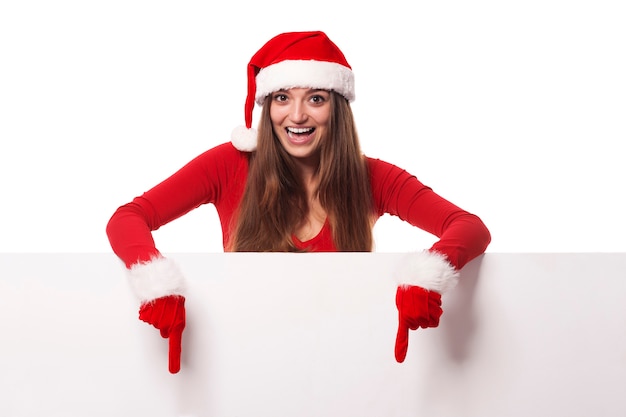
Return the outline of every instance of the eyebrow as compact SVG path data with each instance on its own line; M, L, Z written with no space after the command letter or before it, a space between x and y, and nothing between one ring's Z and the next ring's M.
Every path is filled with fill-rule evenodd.
M308 88L307 91L308 93L321 92L325 92L329 93L331 91L329 90L328 90L320 88ZM286 92L293 88L282 88L277 90L273 93ZM305 87L292 87L295 88L307 88Z

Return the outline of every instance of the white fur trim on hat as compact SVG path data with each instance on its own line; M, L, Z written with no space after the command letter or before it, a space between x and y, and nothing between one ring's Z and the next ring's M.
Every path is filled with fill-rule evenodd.
M238 126L232 131L231 136L231 142L234 146L237 149L244 152L250 152L255 150L257 145L257 133L256 129L252 128L247 128L244 126Z
M431 291L435 291L442 294L451 289L458 283L459 273L442 254L432 251L423 251L421 252L407 254L401 261L395 273L395 278L399 286L406 285L411 285L418 286Z
M355 101L354 75L351 69L343 65L333 62L310 60L286 60L270 65L260 70L256 77L256 89L255 100L260 106L268 94L282 89L297 88L316 88L335 91L341 94L349 101Z
M128 277L131 288L133 292L141 302L145 302L169 295L184 295L185 289L185 280L177 264L173 261L164 257L156 257L147 262L142 262L132 265L128 272Z

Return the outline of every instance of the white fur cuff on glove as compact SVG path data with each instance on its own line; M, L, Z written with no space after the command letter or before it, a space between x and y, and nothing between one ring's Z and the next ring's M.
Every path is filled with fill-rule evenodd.
M164 257L152 258L149 262L145 262L134 264L128 271L128 275L129 283L133 292L142 303L151 300L169 295L184 295L185 285L185 280L177 264L173 261Z
M456 286L459 277L459 273L448 261L443 254L432 251L423 251L408 254L402 259L395 272L395 278L399 286L406 285L411 285L418 286L431 291L435 291L442 294Z

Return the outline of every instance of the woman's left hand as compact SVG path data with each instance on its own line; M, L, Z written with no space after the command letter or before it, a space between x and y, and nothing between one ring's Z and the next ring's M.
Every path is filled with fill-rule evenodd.
M408 348L409 329L414 330L420 328L437 327L439 323L439 319L443 312L441 305L441 296L438 292L430 291L418 286L402 285L397 287L396 298L396 304L399 315L398 329L395 347L395 355L397 362L402 363L405 359Z

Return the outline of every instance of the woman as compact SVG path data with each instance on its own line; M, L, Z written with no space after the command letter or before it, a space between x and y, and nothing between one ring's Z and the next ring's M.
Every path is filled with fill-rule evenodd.
M398 287L396 297L399 321L395 352L397 361L402 362L406 356L409 329L437 327L441 313L441 294L453 287L463 266L486 250L491 235L480 219L437 195L414 176L391 164L362 155L350 105L354 97L354 75L342 52L323 32L284 32L269 41L252 57L248 66L248 94L245 106L246 126L235 129L230 142L215 147L198 156L166 180L116 211L107 225L107 233L114 252L125 262L133 290L140 300L140 319L156 327L170 343L169 372L176 373L180 368L181 337L185 324L184 278L173 262L162 255L155 246L150 232L203 204L214 204L220 217L225 251L280 251L303 252L373 250L372 228L376 220L387 212L438 237L438 241L428 250L411 255L397 270ZM258 130L251 128L254 104L263 105Z

